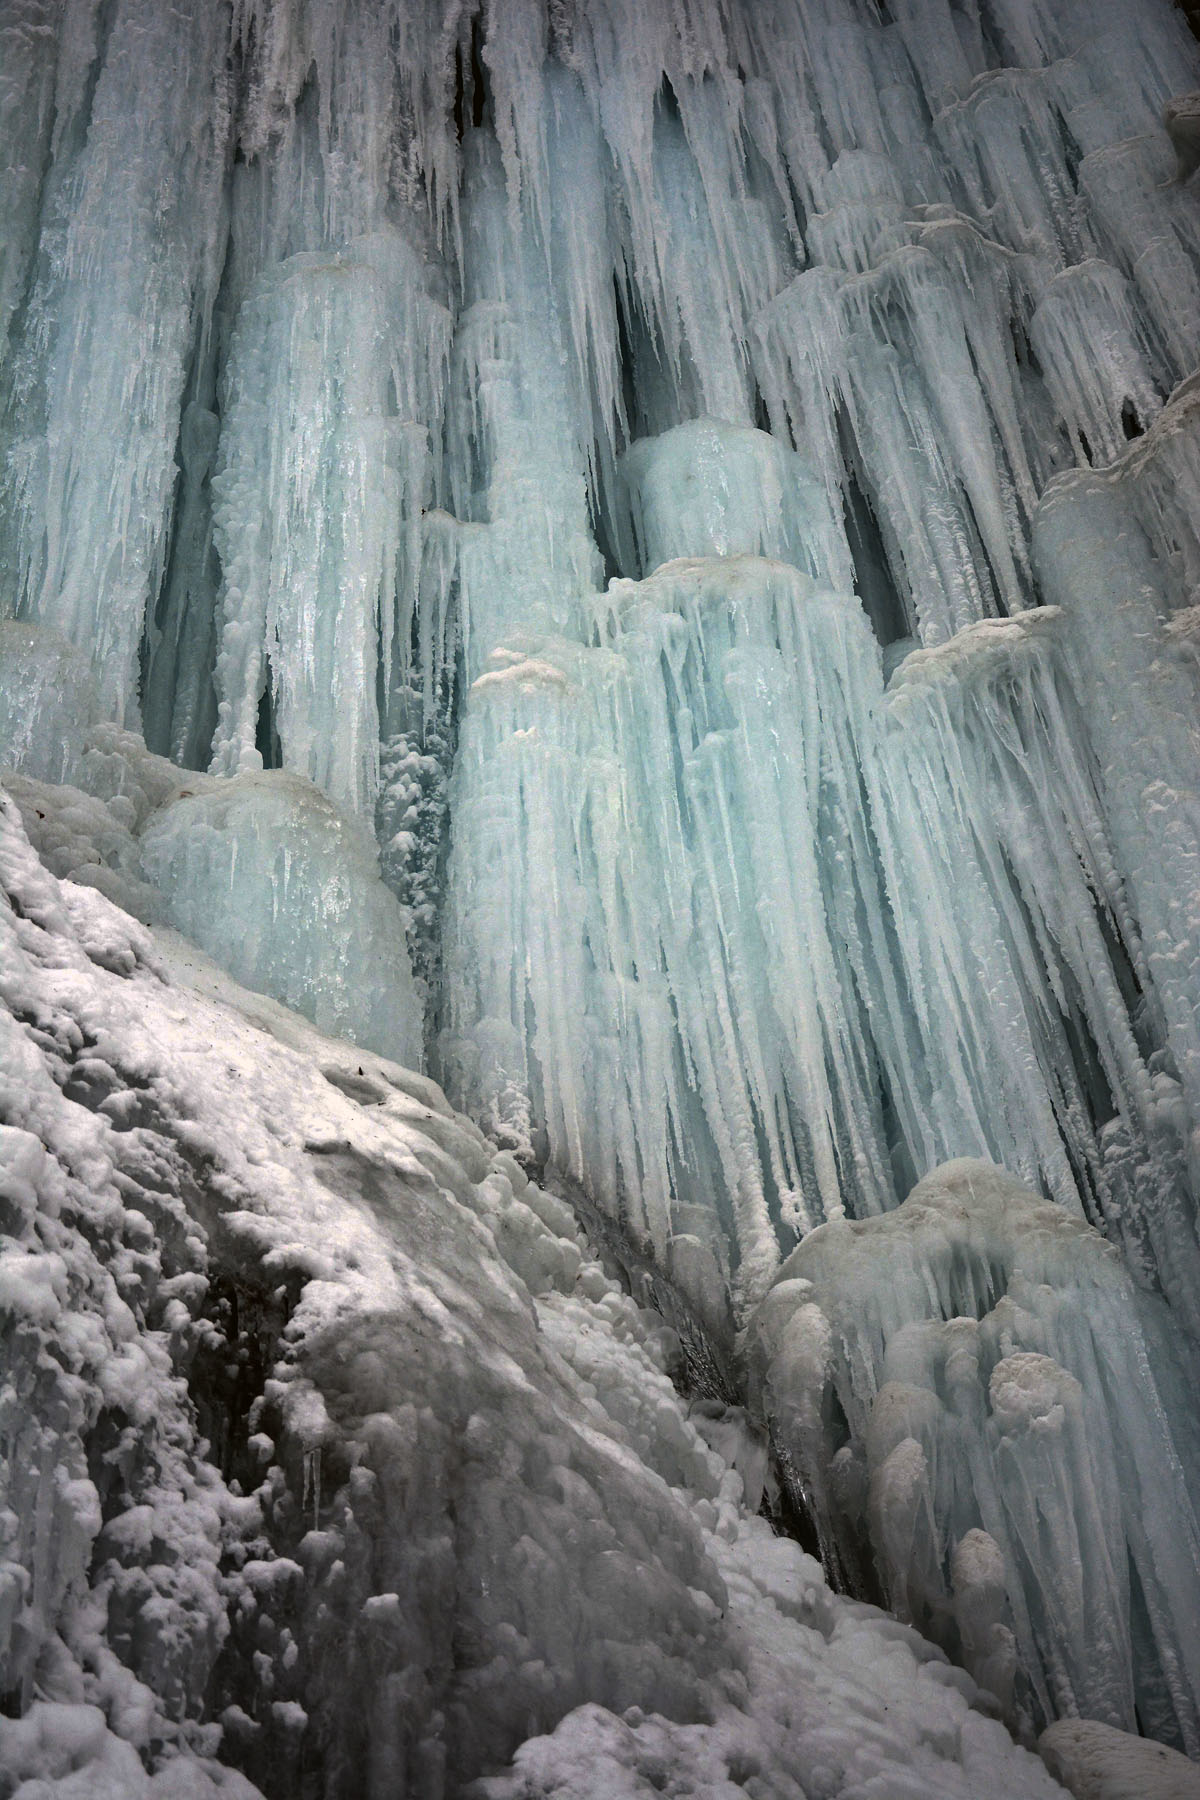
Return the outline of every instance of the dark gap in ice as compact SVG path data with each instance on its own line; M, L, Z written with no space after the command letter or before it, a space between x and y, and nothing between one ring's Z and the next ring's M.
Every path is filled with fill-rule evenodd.
M273 694L273 677L270 659L265 658L266 679L259 703L256 730L256 748L260 753L264 770L282 768L282 748L276 724Z
M853 464L848 461L843 489L843 503L847 537L855 571L855 581L859 597L878 641L883 647L909 636L909 627L903 600L893 578L877 517L869 498L860 485Z
M452 112L457 141L462 144L468 125L477 130L485 123L490 101L490 93L482 51L481 17L477 12L472 19L467 54L464 59L462 37L456 42L454 57L455 84Z
M593 538L602 557L604 572L603 580L605 587L611 580L636 572L623 567L618 548L619 541L617 523L611 516L609 508L604 505L599 482L589 477L587 484L588 507ZM593 469L599 466L597 457L593 462Z
M621 410L630 438L636 435L637 399L635 372L636 361L633 344L633 331L628 312L628 296L623 292L622 285L614 273L613 284L621 394ZM627 445L618 438L615 448L619 454Z
M831 1455L836 1455L837 1451L852 1441L852 1434L845 1411L835 1387L831 1383L826 1390L826 1401L828 1417L828 1441L831 1448Z
M987 611L989 600L993 609L992 616L1007 617L1011 614L1010 598L1015 601L1017 610L1023 610L1024 603L1022 595L1007 596L1001 583L1000 575L994 565L978 523L972 498L966 487L960 484L959 490L968 545L967 555L961 560L976 572L979 582L984 617L989 616ZM1018 582L1023 579L1018 572Z
M1137 1671L1137 1696L1134 1707L1135 1728L1141 1735L1183 1751L1185 1745L1169 1682L1166 1678L1156 1646L1155 1630L1137 1558L1131 1551L1127 1560L1129 1588L1129 1612L1132 1665Z
M758 1165L761 1172L764 1198L770 1223L784 1255L790 1252L798 1240L795 1228L783 1218L782 1197L771 1163L771 1155L766 1131L757 1106L751 1102L751 1109ZM776 1120L779 1137L783 1139L794 1138L792 1109L789 1103L784 1112L784 1116Z
M801 1485L784 1466L783 1456L772 1432L769 1439L776 1482L766 1484L760 1512L770 1523L777 1536L790 1538L812 1557L822 1560L822 1547L810 1508L805 1502Z
M1133 1023L1143 1057L1160 1047L1159 1032L1147 1032L1147 1021L1143 1018L1139 1029L1139 1015L1143 1013L1145 996L1141 981L1123 936L1106 907L1097 900L1094 908L1097 925L1104 940L1110 963L1121 992L1122 999Z
M1040 378L1042 374L1041 365L1022 321L1016 315L1010 315L1009 326L1016 361L1019 367Z
M247 1446L258 1422L254 1411L277 1359L285 1331L297 1303L303 1283L296 1271L268 1284L247 1274L219 1271L211 1274L205 1304L200 1315L213 1329L200 1339L189 1374L189 1393L196 1409L198 1429L209 1444L211 1460L220 1468L225 1481L236 1480L245 1492L252 1492L262 1479L261 1467Z
M1132 399L1126 398L1122 408L1121 423L1126 440L1131 441L1143 435L1145 430L1137 409Z
M683 1369L675 1384L682 1393L732 1405L742 1401L742 1388L734 1358L733 1323L731 1315L727 1333L718 1334L699 1317L694 1305L656 1260L636 1241L626 1227L601 1210L576 1182L559 1170L545 1169L540 1180L546 1191L570 1204L589 1242L590 1251L601 1262L610 1278L618 1280L639 1305L654 1310L677 1333L683 1350Z
M491 96L482 53L482 16L477 11L472 20L470 43L471 103L471 120L473 128L478 129L483 126L489 109Z
M664 72L656 100L656 108L663 119L681 124L681 111L677 95L668 75Z
M1063 1071L1074 1077L1073 1088L1086 1109L1093 1132L1121 1113L1107 1077L1078 984L1067 964L1060 963L1058 972L1066 998L1066 1011L1056 1008L1052 1019L1058 1027L1042 1035L1039 1053L1054 1102L1063 1144L1091 1221L1103 1230L1103 1211L1097 1204L1095 1167L1081 1160L1081 1147L1068 1126L1072 1097L1058 1077L1064 1049L1068 1063ZM1007 851L1001 848L1001 856L1013 903L1021 915L1029 944L1036 945L1040 939L1016 870ZM1048 972L1044 973L1045 991L1051 991Z
M1007 1291L1007 1272L993 1259L983 1262L963 1243L952 1243L946 1278L947 1305L944 1318L972 1318L978 1321L986 1317Z
M899 1203L916 1184L918 1173L881 1059L876 1052L873 1056L882 1127L887 1148L894 1196Z
M455 78L452 111L456 137L459 144L463 141L465 126L465 76L461 42L455 42L454 61Z
M449 108L449 121L452 125L456 141L461 146L471 131L476 131L490 120L491 112L491 93L483 53L483 40L480 15L478 11L471 18L469 35L465 32L463 19L459 18L453 58L453 93Z

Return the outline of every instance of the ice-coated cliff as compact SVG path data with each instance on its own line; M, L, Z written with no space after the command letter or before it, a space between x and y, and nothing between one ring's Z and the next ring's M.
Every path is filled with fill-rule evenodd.
M1197 38L1172 0L72 0L0 0L0 775L5 789L0 1159L0 1800L143 1794L446 1800L687 1792L814 1800L1187 1791L1200 1739L1200 811L1200 225Z

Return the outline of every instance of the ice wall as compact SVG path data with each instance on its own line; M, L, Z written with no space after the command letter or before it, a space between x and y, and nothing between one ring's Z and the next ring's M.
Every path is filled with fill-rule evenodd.
M1200 1332L1200 763L1194 726L1200 605L1200 239L1195 188L1196 43L1169 0L773 0L352 2L11 0L0 6L0 756L38 847L59 873L190 935L230 971L358 1043L426 1066L525 1173L569 1179L652 1263L695 1274L695 1303L744 1324L814 1227L886 1223L916 1183L953 1158L985 1159L1118 1248L1139 1294ZM1105 1588L1113 1649L1098 1680L1183 1655ZM1075 1676L1047 1673L1066 1625L1023 1638L1018 1659L1041 1711L1077 1705ZM1176 1697L1152 1711L1180 1742L1193 1727Z

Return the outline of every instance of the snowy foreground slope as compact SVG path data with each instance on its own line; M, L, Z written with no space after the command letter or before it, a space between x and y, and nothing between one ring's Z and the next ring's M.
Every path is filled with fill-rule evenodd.
M436 1087L244 991L171 933L157 939L93 890L57 880L38 862L7 799L3 805L2 1082L3 1326L3 1657L26 1718L0 1721L0 1782L26 1800L253 1794L239 1766L270 1795L308 1791L301 1771L322 1770L321 1792L345 1796L449 1793L518 1752L513 1771L484 1780L479 1795L695 1793L763 1796L1047 1796L1059 1790L1036 1757L1014 1745L970 1680L909 1629L829 1590L816 1563L746 1508L741 1477L702 1437L666 1376L672 1337L581 1252L571 1216L450 1110Z

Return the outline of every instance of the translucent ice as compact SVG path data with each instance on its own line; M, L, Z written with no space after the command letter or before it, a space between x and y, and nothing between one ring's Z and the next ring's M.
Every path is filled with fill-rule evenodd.
M1079 1714L1134 1730L1134 1716L1195 1753L1195 1667L1198 1654L1197 1523L1190 1495L1200 1440L1178 1396L1194 1378L1187 1341L1173 1340L1163 1303L1137 1290L1111 1246L1064 1210L1046 1206L994 1166L960 1160L928 1175L901 1207L875 1221L828 1223L790 1256L751 1326L751 1340L775 1429L821 1522L828 1551L850 1570L868 1553L891 1605L996 1679L1010 1706L1048 1715ZM1004 1643L1014 1643L1020 1672L1015 1690Z
M414 1066L421 1062L421 1005L413 986L401 909L379 879L376 847L362 824L338 812L310 783L297 776L276 772L247 775L181 795L154 816L140 839L143 874L163 893L170 920L246 985L275 995L327 1029Z
M968 1676L920 1674L792 1563L746 1530L733 1492L762 1486L761 1441L721 1407L686 1418L664 1387L669 1342L609 1288L540 1182L559 1186L637 1287L721 1340L714 1369L801 1239L886 1222L913 1184L953 1157L988 1158L1054 1204L1091 1268L1100 1230L1149 1306L1200 1332L1200 763L1194 721L1200 666L1200 234L1195 205L1196 43L1168 0L254 0L164 7L153 0L3 0L0 11L0 764L57 889L21 875L17 1026L53 1071L15 1124L58 1157L68 1119L81 1193L109 1195L102 1157L184 1210L67 1245L90 1299L64 1311L52 1232L10 1278L43 1354L64 1317L104 1317L66 1371L107 1369L114 1398L74 1437L36 1438L15 1512L30 1627L19 1700L85 1711L31 1715L15 1741L32 1780L99 1780L115 1741L210 1762L217 1726L264 1785L301 1787L318 1743L327 1788L451 1790L548 1732L500 1782L731 1783L773 1794L1034 1791L1048 1781L968 1706ZM1082 1706L1190 1742L1197 1668L1164 1594L1190 1592L1161 1528L1121 1600L1128 1506L1087 1457L1134 1426L1047 1325L1038 1296L973 1390L1010 1511L969 1511L942 1542L939 1507L978 1471L915 1375L945 1320L913 1315L859 1455L832 1445L829 1500L878 1551L888 1597L935 1628L1014 1718ZM292 1290L241 1236L291 1221L314 1314L353 1214L357 1255L416 1290L436 1264L439 1300L397 1350L362 1288L283 1392ZM238 1132L265 1092L311 1150L264 1130L234 1173L206 1137L183 1170L153 1134L209 1105L161 1086L156 1033L237 1040L248 1015L260 1056L203 1064ZM140 1368L188 1521L160 1559L141 1462L94 1534L87 1482L121 1465ZM261 994L206 1013L227 978L195 960L208 1000L164 1001L149 945L104 899L151 923L166 915ZM119 1339L138 1281L195 1234L182 1215L241 1246L203 1301L190 1277ZM215 1399L198 1423L168 1390L194 1363L214 1395L258 1369L261 1406L232 1448ZM1171 1417L1184 1418L1173 1351L1147 1339L1148 1368L1111 1375ZM431 1064L491 1149L418 1076L382 1078L369 1046ZM350 1644L363 1701L348 1725L315 1676ZM260 1037L265 1020L309 1069L295 1113ZM766 1752L717 1716L746 1680ZM800 1373L830 1347L813 1317L788 1340ZM11 1207L22 1246L33 1183L22 1139ZM422 1115L419 1143L383 1124L400 1091ZM101 1606L85 1652L48 1622ZM572 1435L581 1417L621 1450L597 1464ZM60 1520L61 1569L42 1564L36 1520ZM228 1490L212 1523L199 1431ZM330 1052L271 993L348 1038ZM460 1446L479 1487L441 1504ZM513 1395L560 1383L535 1429ZM1049 1514L1021 1513L1020 1478L1056 1499ZM58 1727L90 1760L55 1773ZM412 1157L440 1187L415 1213ZM216 1654L222 1718L200 1714Z

